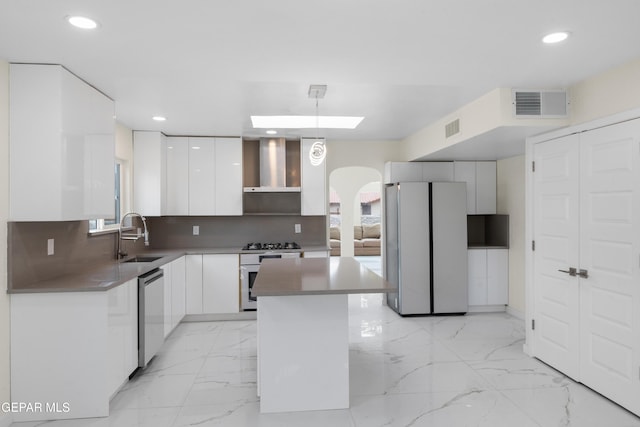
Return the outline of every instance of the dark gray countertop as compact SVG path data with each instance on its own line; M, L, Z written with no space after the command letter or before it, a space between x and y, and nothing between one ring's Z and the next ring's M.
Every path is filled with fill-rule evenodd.
M105 291L111 289L139 276L164 265L184 255L211 254L238 254L243 253L240 247L230 247L226 248L201 248L166 250L151 250L136 255L143 256L160 256L161 258L153 262L133 263L125 263L114 260L83 271L56 278L32 283L18 287L13 287L7 290L8 294L29 293L67 292ZM303 252L307 251L328 250L328 247L321 246L319 247L305 247L297 251Z
M325 295L330 294L376 293L385 293L394 291L393 286L354 259L349 257L332 258L303 258L269 259L262 262L252 290L254 296Z

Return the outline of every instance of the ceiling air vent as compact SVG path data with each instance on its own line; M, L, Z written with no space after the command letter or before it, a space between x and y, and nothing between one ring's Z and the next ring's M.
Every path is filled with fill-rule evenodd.
M531 118L553 118L566 117L568 113L568 100L566 91L562 90L546 90L542 91L536 90L513 90L513 104L516 117Z
M459 119L457 119L445 125L445 138L448 138L460 132L460 124Z

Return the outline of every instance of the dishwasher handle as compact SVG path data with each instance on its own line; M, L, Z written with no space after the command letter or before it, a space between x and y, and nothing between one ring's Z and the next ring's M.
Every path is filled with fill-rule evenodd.
M159 268L157 268L141 276L139 276L139 280L142 285L146 286L162 278L163 278L164 274L163 270Z

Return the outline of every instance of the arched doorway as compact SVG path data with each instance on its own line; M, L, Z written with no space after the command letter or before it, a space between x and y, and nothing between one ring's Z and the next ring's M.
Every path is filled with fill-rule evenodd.
M369 226L376 222L375 218L377 217L378 230L381 230L380 206L382 201L379 196L376 202L373 193L382 194L381 175L376 169L364 167L355 166L339 168L331 172L330 179L330 186L331 190L330 202L335 204L336 212L329 221L332 226L329 231L330 237L339 237L339 244L335 238L331 238L334 248L339 246L339 256L356 256L354 244L356 244L355 240L361 240L365 239L363 231L363 221ZM358 250L358 255L368 252L370 256L377 257L379 262L381 248L376 249ZM375 227L368 227L367 236L371 236L371 232ZM333 255L338 255L338 251L334 250ZM339 211L339 225L337 221L337 215ZM381 234L377 239L381 241ZM357 227L361 227L359 233Z

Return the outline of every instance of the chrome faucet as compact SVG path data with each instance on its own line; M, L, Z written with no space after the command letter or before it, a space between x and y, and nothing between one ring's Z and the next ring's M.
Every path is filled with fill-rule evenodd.
M145 246L149 246L149 234L147 226L145 217L137 213L133 212L129 212L122 217L120 225L118 230L119 234L117 249L116 259L123 258L127 256L127 252L124 251L122 247L122 240L130 240L137 241L141 237L144 237L144 242ZM137 233L133 234L124 234L122 230L124 226L125 220L128 216L135 217L139 217L142 221L144 229L144 234L141 236Z

